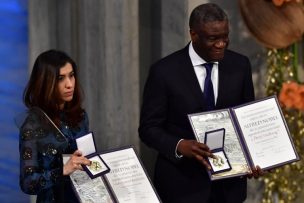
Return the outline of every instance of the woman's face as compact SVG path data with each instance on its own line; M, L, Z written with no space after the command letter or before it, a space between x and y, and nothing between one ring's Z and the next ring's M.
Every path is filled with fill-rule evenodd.
M70 63L66 63L60 70L58 81L58 89L60 100L60 109L63 109L65 102L68 102L72 100L73 98L75 84L75 80L74 73L72 66Z

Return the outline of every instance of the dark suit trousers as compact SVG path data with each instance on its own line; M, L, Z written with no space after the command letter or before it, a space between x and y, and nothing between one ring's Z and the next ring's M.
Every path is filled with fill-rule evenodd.
M211 182L203 166L195 160L184 159L181 164L180 162L178 167L173 163L160 156L157 161L155 170L154 183L158 193L163 203L242 203L246 198L247 182L245 178L232 178L221 180Z

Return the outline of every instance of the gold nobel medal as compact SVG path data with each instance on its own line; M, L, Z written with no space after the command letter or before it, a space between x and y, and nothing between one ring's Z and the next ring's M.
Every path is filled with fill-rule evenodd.
M102 166L99 161L97 161L93 160L92 162L91 160L91 166L90 164L89 169L95 172L100 170L102 167Z
M221 156L215 155L216 158L213 159L212 162L214 166L218 167L222 167L224 164L225 163L223 158Z

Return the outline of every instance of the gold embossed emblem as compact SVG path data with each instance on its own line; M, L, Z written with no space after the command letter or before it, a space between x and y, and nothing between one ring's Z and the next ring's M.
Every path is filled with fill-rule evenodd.
M215 157L212 161L213 165L217 167L221 167L225 164L224 160L221 156L215 155L216 159Z
M99 161L97 161L93 160L92 162L91 160L91 166L90 164L89 169L93 171L97 171L101 170L102 166Z

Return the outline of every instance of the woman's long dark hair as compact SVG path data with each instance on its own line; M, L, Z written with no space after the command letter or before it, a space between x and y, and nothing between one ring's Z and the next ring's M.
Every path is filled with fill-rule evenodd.
M34 64L31 75L23 94L23 100L25 104L28 108L35 107L40 107L54 122L58 127L60 123L60 112L64 111L66 119L65 122L69 125L75 127L82 119L84 111L81 106L82 98L82 92L78 82L77 67L74 61L65 53L61 51L55 50L50 50L40 54L37 58ZM75 85L73 98L70 102L66 102L63 110L59 109L60 99L58 89L58 85L60 69L68 63L71 63L74 73L75 81Z

